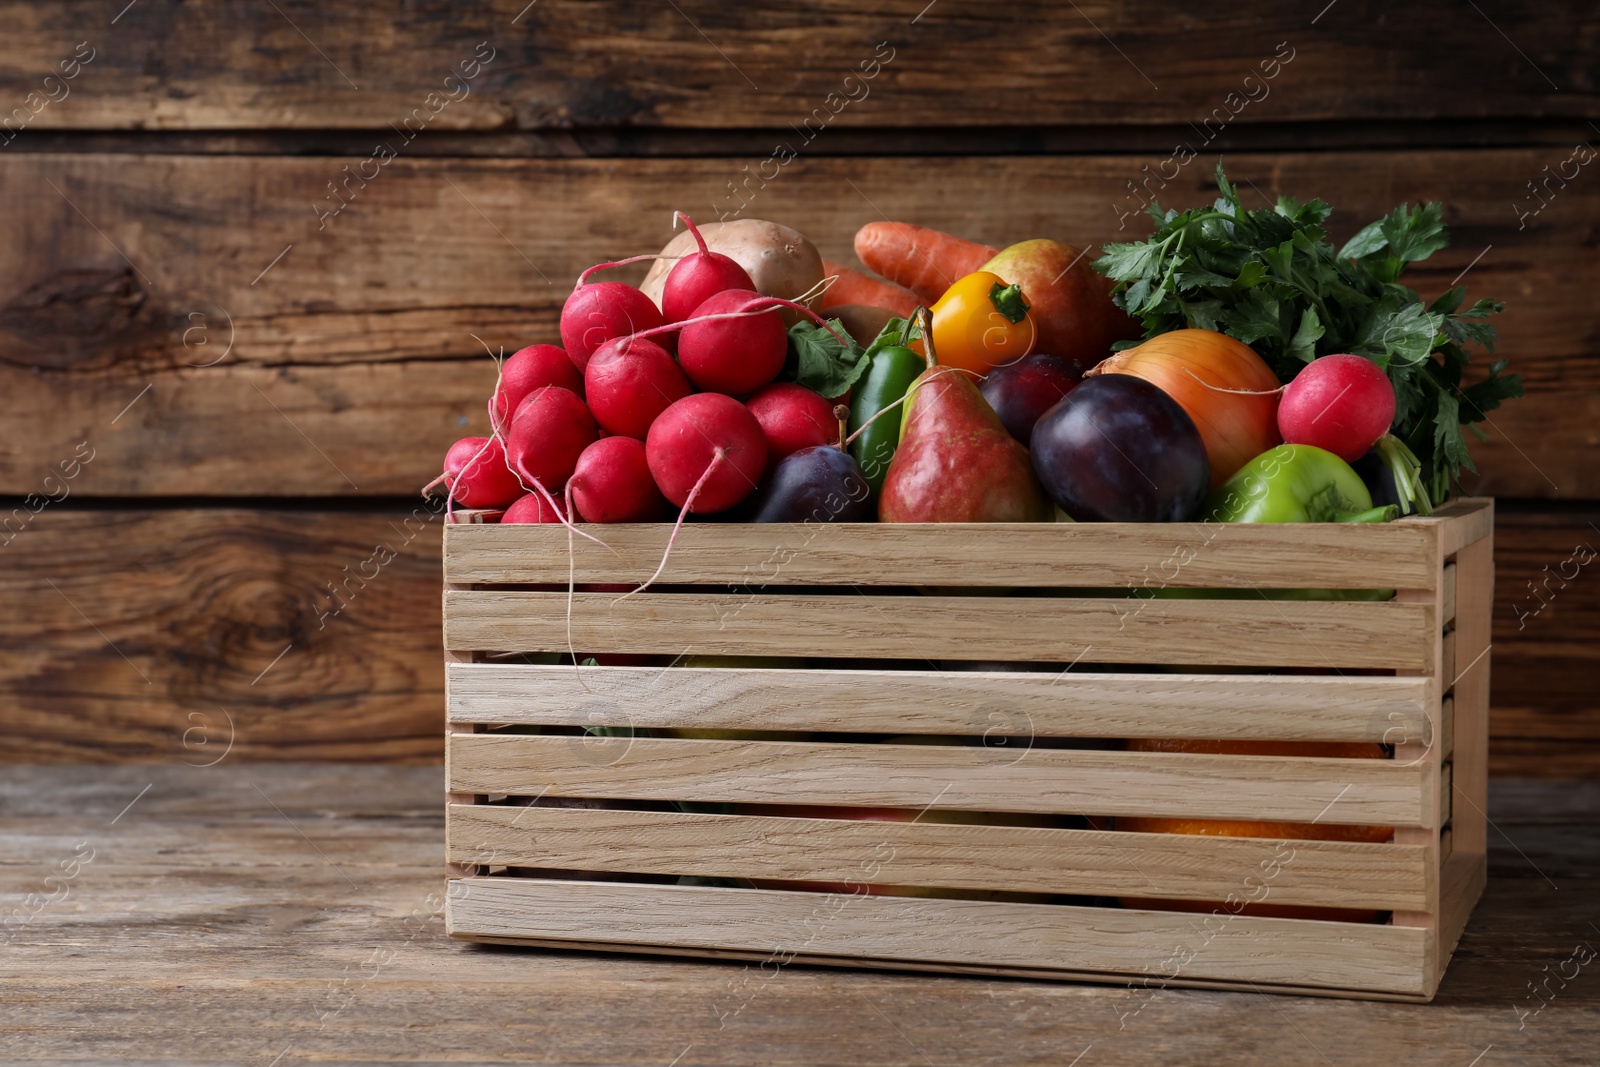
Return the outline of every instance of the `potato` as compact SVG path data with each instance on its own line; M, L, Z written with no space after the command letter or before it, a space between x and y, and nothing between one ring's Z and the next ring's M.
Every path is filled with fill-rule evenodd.
M757 291L763 294L793 300L816 285L824 276L821 256L815 246L801 233L781 224L755 219L738 219L724 223L714 222L697 226L710 249L728 256L740 264L750 275ZM666 277L676 260L662 259L654 263L640 287L659 306ZM693 236L686 230L674 236L662 250L664 256L680 257L696 249ZM791 309L781 309L786 323L792 325L802 316Z

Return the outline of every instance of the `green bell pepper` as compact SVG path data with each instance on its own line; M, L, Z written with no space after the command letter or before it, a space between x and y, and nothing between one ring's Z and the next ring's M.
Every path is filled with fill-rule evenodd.
M1254 458L1219 487L1202 510L1206 520L1225 523L1390 522L1400 514L1398 506L1373 507L1369 491L1355 471L1343 459L1314 446L1283 444ZM1330 589L1209 589L1165 588L1153 591L1160 598L1185 599L1205 598L1322 601L1386 601L1392 599L1394 590Z
M1234 473L1211 497L1204 510L1211 521L1239 523L1348 522L1355 523L1392 521L1400 510L1394 505L1374 508L1369 491L1354 470L1342 458L1310 445L1284 444L1261 454Z
M898 445L903 417L903 405L866 424L879 412L900 402L914 379L928 366L924 357L906 347L914 331L909 321L897 318L890 320L867 350L868 370L853 391L848 429L856 437L849 448L874 494L880 491Z

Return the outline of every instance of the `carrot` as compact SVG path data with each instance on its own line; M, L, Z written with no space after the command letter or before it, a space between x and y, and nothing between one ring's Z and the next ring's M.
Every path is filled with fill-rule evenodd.
M910 290L923 302L931 305L956 280L978 270L998 253L999 249L960 238L935 230L904 223L873 222L860 227L854 241L856 254L866 266L893 282Z
M917 296L906 288L829 261L823 261L825 275L838 277L822 298L820 310L825 310L840 305L857 305L882 308L892 311L897 316L909 318L919 303Z

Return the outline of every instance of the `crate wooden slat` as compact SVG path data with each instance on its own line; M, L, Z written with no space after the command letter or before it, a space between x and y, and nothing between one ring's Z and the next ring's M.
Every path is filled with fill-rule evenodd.
M1386 602L1283 602L1262 600L1222 601L1047 597L806 595L800 596L649 592L623 599L614 593L576 593L569 598L567 593L487 590L445 590L445 648L496 652L565 651L570 644L593 653L891 657L925 662L930 659L1065 661L1091 656L1098 662L1419 669L1428 667L1433 613L1430 605Z
M1205 928L1202 915L988 901L833 895L773 890L475 878L466 880L447 917L450 933L465 931L502 939L579 939L608 942L621 949L633 944L771 952L776 944L780 960L791 948L844 963L856 956L903 962L950 962L1041 969L1072 961L1073 976L1106 978L1125 973L1157 978L1177 952L1193 952L1179 972L1187 977L1420 995L1425 981L1414 965L1433 939L1429 931L1388 926L1233 916Z
M1199 818L1422 826L1438 825L1438 769L1428 761L1403 766L1398 761L1037 749L1021 752L975 747L646 738L595 738L454 733L446 739L446 777L451 792L610 798L667 801L822 804L920 809L934 804L945 809L1101 815L1160 816L1178 810Z
M1205 523L1151 524L1081 524L1066 538L1051 524L856 524L688 525L681 531L659 584L767 585L1117 587L1299 588L1312 570L1324 588L1432 588L1438 577L1431 565L1434 542L1427 527L1403 522L1364 530L1362 555L1350 555L1351 529L1337 524L1300 525L1287 537L1283 527ZM491 526L455 540L445 558L445 581L458 584L568 583L567 532L560 526L527 529ZM572 565L576 582L644 581L657 569L671 528L662 524L618 524L593 530L606 546L575 538ZM984 545L982 554L971 553L975 541Z
M1284 854L1275 840L1113 832L1019 826L868 822L852 820L514 806L452 805L448 851L451 861L464 863L492 855L496 865L667 874L693 869L708 877L861 883L864 871L877 869L874 878L892 877L897 884L1038 893L1125 894L1201 900L1220 899L1239 888L1239 873ZM1361 842L1297 842L1272 884L1272 898L1281 904L1382 909L1422 909L1430 872L1426 848Z
M585 667L479 663L447 666L447 714L450 721L554 726L576 722L589 726L739 730L759 719L763 729L783 731L877 731L910 734L975 734L992 737L1180 737L1352 742L1422 737L1430 728L1430 678L1307 676L907 670L901 671L753 668Z
M764 952L825 963L1183 984L1430 1000L1483 883L1492 504L1468 499L1388 526L688 526L657 586L624 599L581 586L636 584L654 570L667 533L663 526L595 527L611 550L579 541L569 597L565 530L466 524L445 530L448 835L451 934L473 940L761 959ZM1118 738L1297 744L1244 754L1126 750ZM1126 817L1241 821L1255 837L1150 831L1115 822ZM1276 599L1248 590L1394 588L1388 601ZM916 886L913 896L824 893L828 885ZM1386 744L1387 758L1355 758L1317 743ZM619 665L550 664L565 654L636 657ZM743 665L727 656L779 657L794 666ZM1162 585L1202 590L1179 598L1151 594ZM1362 839L1326 839L1344 826Z

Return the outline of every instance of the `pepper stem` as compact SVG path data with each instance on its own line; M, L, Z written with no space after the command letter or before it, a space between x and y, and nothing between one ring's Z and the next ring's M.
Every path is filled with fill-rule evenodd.
M1344 523L1384 523L1394 521L1400 514L1400 506L1391 504L1361 512L1350 512L1336 513L1333 517L1334 521Z
M1026 316L1030 308L1023 295L1020 284L1014 282L1008 286L1001 282L995 282L989 293L990 302L1001 315L1012 324L1020 323Z

